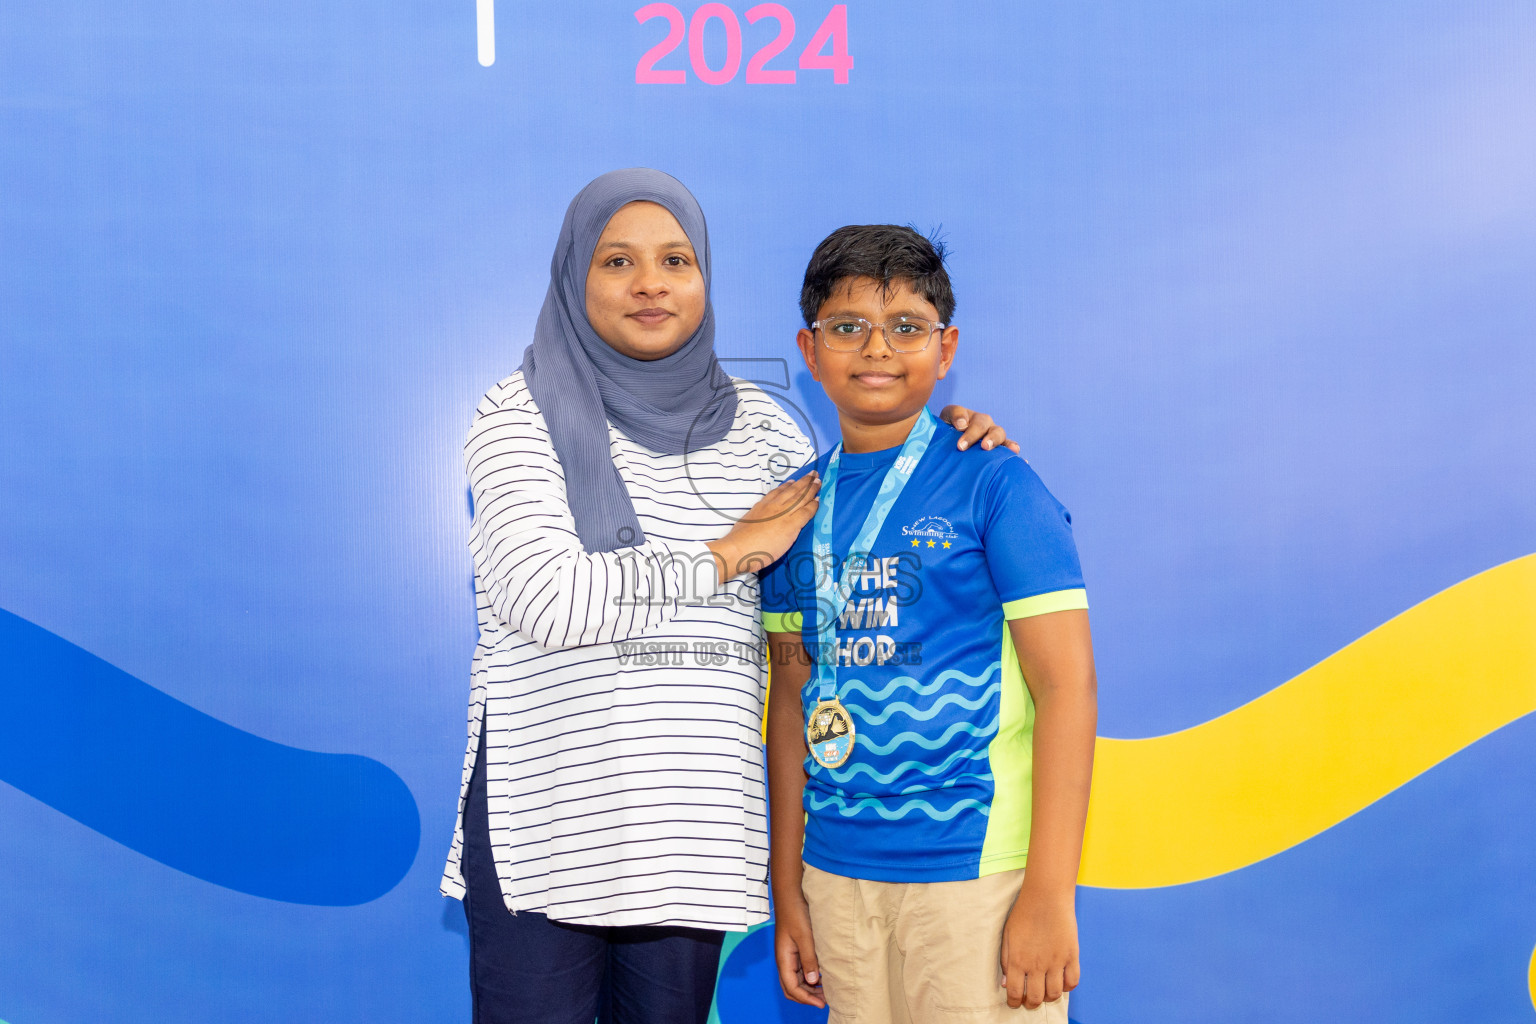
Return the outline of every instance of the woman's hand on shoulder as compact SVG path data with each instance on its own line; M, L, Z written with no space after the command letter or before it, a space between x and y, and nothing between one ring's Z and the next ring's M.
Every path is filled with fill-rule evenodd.
M716 558L722 581L750 572L760 571L787 552L804 526L812 519L819 505L820 476L813 470L799 479L782 484L767 492L723 538L708 545Z

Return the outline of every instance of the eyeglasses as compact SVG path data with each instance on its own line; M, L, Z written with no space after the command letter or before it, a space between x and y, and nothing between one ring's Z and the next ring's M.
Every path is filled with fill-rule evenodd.
M876 324L860 317L840 316L814 322L810 325L813 331L820 327L824 343L833 351L858 351L871 337L876 326L883 331L887 345L896 352L905 353L921 352L926 348L934 331L943 329L948 325L917 317L901 316Z

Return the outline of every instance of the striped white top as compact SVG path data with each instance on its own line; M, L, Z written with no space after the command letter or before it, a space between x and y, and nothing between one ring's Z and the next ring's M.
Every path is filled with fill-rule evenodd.
M737 381L738 406L733 426L721 443L683 456L651 453L609 425L611 454L636 509L647 543L613 552L586 554L577 538L561 469L543 418L519 372L492 387L475 414L464 452L475 508L471 536L480 636L473 660L468 735L459 818L441 887L444 894L462 899L462 809L482 728L486 730L487 786L491 842L507 908L543 912L554 920L606 926L675 925L737 931L767 919L767 829L760 724L766 682L757 577L751 574L721 584L705 541L717 539L766 492L813 456L810 443L772 399L751 383Z

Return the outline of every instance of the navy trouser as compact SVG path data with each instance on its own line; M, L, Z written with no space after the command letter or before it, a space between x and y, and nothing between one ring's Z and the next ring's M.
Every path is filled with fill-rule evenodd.
M505 906L493 862L489 836L483 746L471 782L464 818L463 872L467 886L464 907L469 927L473 1024L629 1024L707 1024L723 937L721 932L675 927L600 927L564 924L532 912L510 913Z

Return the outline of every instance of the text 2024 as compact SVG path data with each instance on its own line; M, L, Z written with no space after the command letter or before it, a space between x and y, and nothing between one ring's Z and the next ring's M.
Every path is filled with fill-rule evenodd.
M687 81L686 69L658 69L655 65L687 40L689 63L698 79L709 85L722 85L733 80L740 69L743 52L743 29L735 12L724 3L713 2L700 5L688 20L674 4L650 3L635 11L635 19L643 24L654 19L665 19L669 27L667 36L641 56L636 66L635 81L639 84L681 84ZM745 75L746 84L795 84L797 73L795 68L769 65L794 43L796 32L794 15L780 3L760 3L748 9L744 15L749 27L767 19L778 23L778 32L748 60ZM830 70L835 84L847 84L853 60L848 51L846 4L834 4L798 57L799 70ZM710 67L704 48L705 29L712 20L722 23L726 44L724 60L719 67Z

